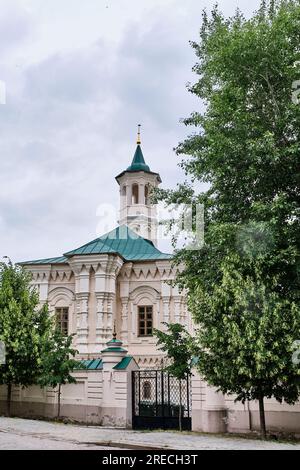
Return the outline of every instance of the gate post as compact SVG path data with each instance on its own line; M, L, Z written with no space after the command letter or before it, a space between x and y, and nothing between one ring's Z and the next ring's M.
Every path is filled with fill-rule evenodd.
M203 410L203 431L210 433L226 433L227 429L227 410L225 404L225 397L221 392L217 392L216 388L210 386L206 383L206 399L205 404Z
M103 375L103 394L101 412L101 424L105 426L109 426L127 428L131 428L132 424L132 389L131 374L133 370L137 370L138 366L132 356L128 356L126 350L122 348L122 342L116 338L114 333L114 338L107 343L107 348L102 351Z
M224 395L204 382L196 371L193 371L192 382L192 430L197 431L211 433L223 433L227 432L227 409L225 405L225 399Z

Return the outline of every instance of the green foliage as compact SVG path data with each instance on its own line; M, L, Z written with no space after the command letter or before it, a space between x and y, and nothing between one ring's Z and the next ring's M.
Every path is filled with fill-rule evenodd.
M197 339L200 358L199 369L208 382L229 393L237 393L238 399L258 398L259 392L293 404L299 395L299 366L292 364L292 342L300 338L300 314L299 309L300 287L300 229L299 218L300 196L300 105L292 101L293 83L300 78L300 3L300 1L263 1L261 7L250 19L245 19L239 11L229 20L215 7L210 16L204 13L199 42L191 43L198 58L193 70L197 75L197 82L188 89L201 100L205 108L203 112L194 112L183 124L193 127L193 133L177 147L177 154L184 156L181 165L191 182L209 183L209 190L198 194L192 191L192 185L179 186L175 191L159 191L156 196L168 203L203 203L205 210L205 246L199 251L179 250L175 261L186 266L177 279L179 286L188 290L189 310L200 327Z
M43 387L49 386L49 387L54 388L60 385L71 383L76 383L76 379L71 374L78 366L78 362L74 358L78 351L72 348L73 335L66 336L57 328L52 328L50 335L44 349L43 354L44 359L42 373L38 380L39 385Z
M43 387L49 386L53 388L59 386L59 410L60 408L60 387L64 384L77 382L71 373L79 364L74 359L76 352L72 347L73 336L64 336L55 325L54 319L50 316L47 304L39 308L39 294L31 285L31 275L21 267L12 265L10 261L7 265L3 262L0 266L0 340L4 342L6 350L6 363L0 366L0 384L8 385L7 402L7 410L10 415L10 406L12 385L20 385L24 387L37 384Z
M293 343L299 336L300 316L300 307L296 303L282 297L277 291L277 283L275 279L273 286L261 279L259 273L249 276L240 274L239 260L236 258L223 264L222 269L223 273L221 283L214 286L210 294L198 287L193 300L193 307L199 314L200 327L197 339L199 360L198 365L200 371L210 384L218 386L223 393L236 394L239 401L259 399L260 395L269 398L274 397L280 402L285 401L292 404L296 402L299 396L300 370L292 361Z
M161 350L167 353L167 355L171 362L166 368L173 376L179 379L184 379L191 373L192 365L192 342L190 336L183 325L179 324L168 324L164 323L167 327L167 333L159 330L154 330L154 334L158 340L157 344Z
M47 340L51 323L46 305L38 309L39 300L37 291L30 286L31 279L30 275L18 266L14 266L10 263L8 264L0 263L0 340L4 342L6 349L6 363L0 367L0 384L13 384L25 387L36 383L38 378L41 373L43 365L43 352L45 344Z

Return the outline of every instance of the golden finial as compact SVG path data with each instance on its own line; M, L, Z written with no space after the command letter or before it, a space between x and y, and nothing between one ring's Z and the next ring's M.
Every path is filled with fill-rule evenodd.
M137 143L137 145L140 145L141 143L141 124L139 124L138 127Z

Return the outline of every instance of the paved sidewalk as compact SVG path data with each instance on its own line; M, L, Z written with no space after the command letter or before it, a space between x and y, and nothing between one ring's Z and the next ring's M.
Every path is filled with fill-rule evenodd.
M204 435L192 433L165 432L161 431L146 432L105 428L99 427L56 423L15 418L0 417L0 449L88 449L95 449L119 448L129 448L134 445L143 448L193 450L212 450L216 449L223 450L245 450L250 449L265 450L300 450L300 444L294 444L271 442L263 442L259 440L246 439L229 436Z

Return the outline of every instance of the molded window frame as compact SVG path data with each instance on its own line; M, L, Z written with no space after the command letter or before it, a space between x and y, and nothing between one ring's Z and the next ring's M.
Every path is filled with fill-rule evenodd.
M142 338L149 337L153 337L153 305L139 305L138 308L138 337Z
M56 325L62 333L66 336L68 336L69 332L69 307L65 307L61 306L63 307L55 307L55 315Z

